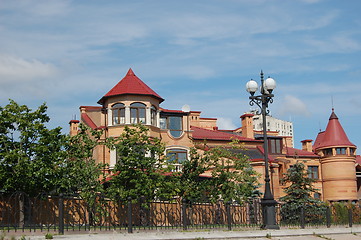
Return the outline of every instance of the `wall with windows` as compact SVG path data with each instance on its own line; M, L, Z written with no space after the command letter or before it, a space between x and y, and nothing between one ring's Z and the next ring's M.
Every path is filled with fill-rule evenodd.
M330 147L326 147L318 150L318 154L322 157L320 159L323 184L323 189L324 199L328 200L337 201L344 201L357 199L357 184L356 180L355 157L355 147L339 146L334 146Z

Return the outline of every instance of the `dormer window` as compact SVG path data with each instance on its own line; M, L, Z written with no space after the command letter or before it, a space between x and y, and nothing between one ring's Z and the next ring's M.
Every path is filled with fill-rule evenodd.
M142 103L133 103L130 105L130 109L131 123L134 124L141 123L145 124L146 122L146 105Z
M269 150L270 154L281 154L282 152L281 153L282 147L282 139L278 138L270 138L268 139L269 143L268 141L269 146Z
M112 106L112 125L126 124L125 123L125 105L122 103L117 103Z

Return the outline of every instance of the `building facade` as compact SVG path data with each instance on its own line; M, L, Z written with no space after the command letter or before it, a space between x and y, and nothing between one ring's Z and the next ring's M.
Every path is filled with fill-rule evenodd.
M190 149L196 145L206 143L208 147L223 146L235 139L244 144L243 153L248 156L254 169L264 176L264 156L262 131L254 128L255 120L253 112L241 115L242 126L234 130L218 130L216 118L205 118L201 116L201 111L177 110L164 109L160 106L164 99L150 88L129 69L125 77L98 101L99 106L80 106L81 122L93 129L104 129L103 138L120 136L125 126L137 123L145 124L149 129L149 136L160 138L166 147L165 154L176 162L176 170L180 168L183 161L187 161ZM321 191L315 196L323 200L334 201L352 201L358 199L358 189L361 182L356 179L356 169L361 172L361 161L356 155L356 146L349 141L333 110L328 125L325 131L318 134L314 144L312 140L302 140L302 149L294 149L293 144L293 133L290 137L286 134L270 128L267 132L268 137L271 180L272 190L276 200L285 194L283 190L286 186L281 184L282 175L294 164L298 161L303 161L309 171L309 177L316 179L315 187ZM101 163L107 163L111 169L116 163L116 151L108 149L104 146L99 146L94 153L94 158ZM77 134L79 120L70 120L70 135ZM260 178L261 187L259 191L263 191L263 178ZM294 129L292 123L288 129Z
M279 119L276 118L270 115L266 116L267 126L267 131L273 131L278 132L278 136L290 137L292 141L292 148L294 145L294 141L293 124L292 122ZM258 112L253 110L249 113L254 114L253 118L254 128L255 131L263 131L263 117L262 115L257 113Z

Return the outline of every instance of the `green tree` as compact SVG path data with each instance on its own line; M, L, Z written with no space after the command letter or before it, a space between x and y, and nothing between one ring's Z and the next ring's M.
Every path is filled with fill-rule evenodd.
M49 129L45 126L49 119L46 113L47 105L43 104L33 111L25 105L19 105L14 101L10 99L10 103L3 107L0 107L0 182L2 191L8 192L21 191L33 195L44 191L49 192L57 188L56 184L61 176L60 168L65 157L65 153L63 148L66 141L66 136L61 133L61 128Z
M288 223L299 223L301 210L303 207L305 214L305 218L307 223L316 223L322 220L322 216L326 215L325 214L325 210L326 206L322 201L311 196L319 191L314 186L316 179L308 178L308 172L305 168L305 166L302 162L298 162L292 166L287 172L281 180L282 183L288 183L289 185L284 190L286 195L280 198L280 201L284 202L281 206L281 211L282 221Z
M183 168L182 172L179 176L179 187L181 196L190 199L198 201L206 200L214 202L219 200L243 202L259 195L257 189L258 185L257 178L258 174L254 171L247 157L236 150L243 148L239 143L233 142L229 147L217 147L206 149L201 153L194 149L191 151L190 160L183 163ZM200 178L200 175L210 171L212 177L206 177Z
M63 192L69 192L67 193L77 192L85 199L89 200L90 198L94 198L97 193L103 193L103 188L100 179L103 174L103 169L105 169L106 165L102 163L97 163L93 157L96 147L105 143L100 140L103 133L103 130L94 130L89 128L82 124L80 124L78 133L73 136L68 136L65 146L66 156L65 163L63 169L63 178L59 183L61 186Z
M130 197L135 200L142 196L144 196L146 200L152 200L156 198L161 198L168 197L172 194L171 185L167 179L166 174L169 170L167 164L164 160L164 146L158 138L149 137L149 129L143 125L139 124L132 126L125 126L124 130L120 136L116 138L109 138L107 143L110 149L114 149L116 151L117 161L109 181L108 195L115 199L126 199Z
M75 136L69 136L61 133L61 128L48 129L46 125L50 119L46 113L47 107L44 103L33 111L25 105L20 105L11 99L8 105L0 108L0 181L1 191L6 192L10 192L21 191L33 196L42 192L53 193L69 193L80 192L84 195L93 192L101 190L99 181L101 166L95 162L92 156L95 148L99 143L99 139L102 132L97 130L91 130L81 125L79 134Z

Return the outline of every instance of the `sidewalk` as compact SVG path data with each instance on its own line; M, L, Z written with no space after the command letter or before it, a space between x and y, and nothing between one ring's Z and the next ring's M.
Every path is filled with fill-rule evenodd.
M53 235L54 239L65 240L101 240L105 239L110 240L167 240L175 239L184 240L202 240L200 239L208 240L225 239L234 240L239 239L243 240L252 239L261 239L298 240L319 239L317 240L325 239L332 240L330 239L339 240L361 240L361 227L356 227L349 228L341 227L328 228L308 229L292 229L270 230L237 231L236 230L232 231L212 230L208 231L205 230L201 231L197 230L185 231L164 231L160 230L158 231L140 230L128 235L127 231L117 232L88 233L80 234L74 234L68 232L64 235ZM33 236L26 236L26 239L35 240L45 239L45 232L43 235Z

